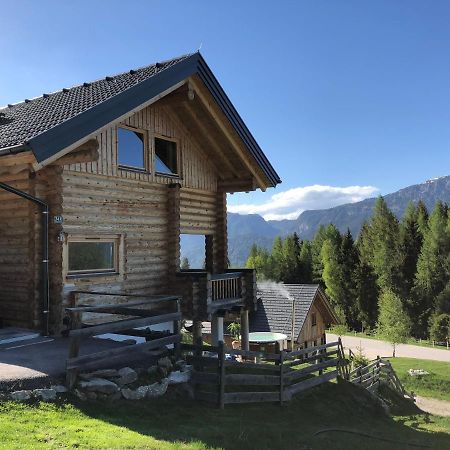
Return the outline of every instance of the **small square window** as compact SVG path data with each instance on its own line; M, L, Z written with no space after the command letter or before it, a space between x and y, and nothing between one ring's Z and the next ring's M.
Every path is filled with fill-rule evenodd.
M156 172L169 175L178 175L177 152L177 145L175 141L173 141L155 137L155 160Z
M97 273L95 274L108 273L118 273L118 259L119 239L109 238L98 238L94 237L90 238L69 238L68 243L68 275L79 275Z
M118 162L120 166L134 169L145 170L145 156L144 133L125 128L119 127L117 132L118 136Z

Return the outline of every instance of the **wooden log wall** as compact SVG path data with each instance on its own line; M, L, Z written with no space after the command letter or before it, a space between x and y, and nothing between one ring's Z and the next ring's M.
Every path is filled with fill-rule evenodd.
M300 334L299 341L301 343L307 342L308 346L312 346L315 340L316 341L316 345L320 345L322 336L324 335L326 329L326 325L321 312L317 306L316 301L315 301L312 306L306 318L305 323ZM312 315L314 312L316 315L316 324L314 327L312 324Z
M170 292L170 272L179 267L179 252L170 245L180 241L172 238L177 233L214 235L214 270L223 270L226 266L226 194L217 192L218 172L205 155L209 149L200 149L185 128L170 115L170 111L155 104L133 115L122 124L145 130L150 169L146 172L123 170L118 165L117 126L110 126L97 135L99 158L95 161L64 165L50 165L31 176L28 170L15 175L4 175L1 179L50 203L50 284L52 332L61 330L64 308L68 305L69 291L79 287L133 293L157 294ZM35 205L0 191L0 315L9 325L39 328L40 314L41 236L40 212ZM119 235L122 243L120 252L122 274L100 277L66 278L64 257L67 235L85 235ZM164 136L176 140L180 154L180 177L161 176L154 173L154 135ZM178 203L179 221L170 222L169 198L170 185L180 183ZM63 215L63 224L55 224L52 218L56 215Z
M36 319L37 314L34 296L35 288L31 262L34 258L34 240L30 232L33 216L39 210L32 203L15 195L0 189L0 318L3 325L23 327L31 327ZM0 177L1 181L33 195L33 184L29 177L28 170L13 176L4 175Z

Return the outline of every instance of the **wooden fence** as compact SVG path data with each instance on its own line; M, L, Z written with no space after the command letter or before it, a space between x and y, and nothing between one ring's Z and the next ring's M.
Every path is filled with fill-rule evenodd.
M384 383L399 393L401 396L413 399L412 395L406 392L389 360L386 360L379 357L365 366L360 366L349 372L349 381L355 384L361 385L371 392L376 391L381 383Z
M66 365L66 381L69 388L74 386L78 372L95 369L107 360L139 352L161 348L171 344L178 346L181 340L179 320L181 320L180 301L179 296L148 296L133 294L81 291L73 291L71 294L73 307L65 308L70 318L70 329L67 334L70 338L69 353ZM107 350L79 356L80 344L85 338L101 335L107 333L112 333L130 336L146 337L146 342L133 345L121 346ZM173 333L151 338L151 331L142 329L145 327L166 322L173 322ZM83 324L82 317L83 313L93 313L113 317L110 321L92 325ZM113 295L116 304L88 305L82 305L82 296L106 298Z
M338 341L293 352L282 351L278 353L270 353L227 349L221 342L217 347L205 346L199 344L193 345L181 344L181 350L188 353L185 358L193 365L192 382L196 399L216 404L223 409L225 404L263 402L277 402L282 403L290 400L296 394L341 376L345 376L342 343Z

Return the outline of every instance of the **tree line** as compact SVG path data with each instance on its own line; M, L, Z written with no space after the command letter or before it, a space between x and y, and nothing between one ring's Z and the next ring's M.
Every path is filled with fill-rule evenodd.
M422 201L416 205L410 202L400 222L388 207L383 197L378 197L371 219L363 225L356 242L349 230L343 234L334 225L320 226L313 240L301 240L296 233L285 238L277 237L270 251L256 245L252 246L246 265L250 268L256 268L259 279L264 279L287 283L319 283L324 289L342 322L354 330L382 328L388 321L398 323L397 328L416 338L430 338L441 342L448 339L450 324L450 208L446 203L438 202L430 214Z

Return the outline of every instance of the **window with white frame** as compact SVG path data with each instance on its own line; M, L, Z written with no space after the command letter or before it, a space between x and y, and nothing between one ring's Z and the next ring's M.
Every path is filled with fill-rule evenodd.
M155 137L154 143L155 145L155 168L156 172L161 174L168 175L179 175L178 160L177 146L177 142L173 140L166 139L158 137Z
M118 127L117 132L118 162L119 166L126 169L145 170L147 169L146 159L145 132L140 130L122 127Z

